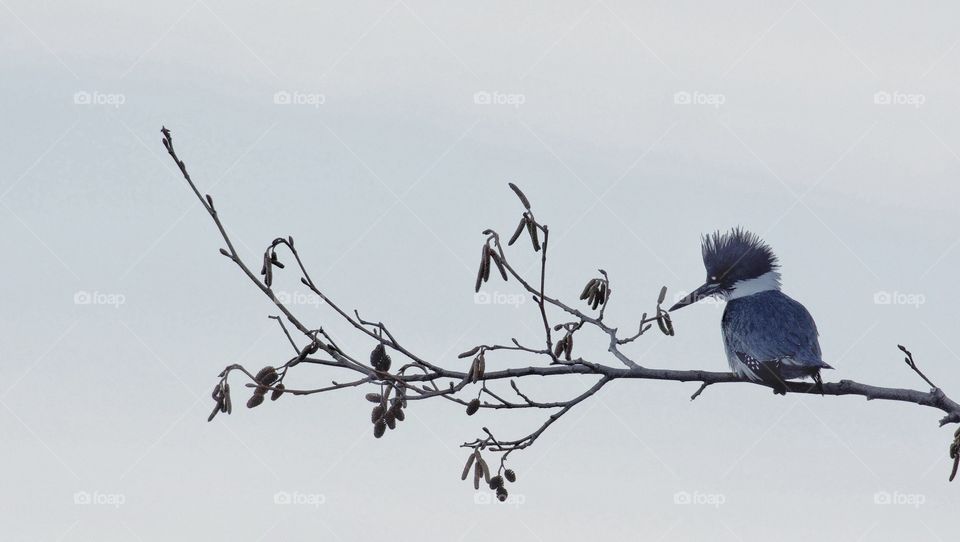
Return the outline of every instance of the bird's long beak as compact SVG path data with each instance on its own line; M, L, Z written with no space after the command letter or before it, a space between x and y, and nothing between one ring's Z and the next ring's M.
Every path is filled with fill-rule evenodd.
M675 304L669 309L670 312L694 303L702 299L712 296L720 291L720 285L718 284L705 283Z

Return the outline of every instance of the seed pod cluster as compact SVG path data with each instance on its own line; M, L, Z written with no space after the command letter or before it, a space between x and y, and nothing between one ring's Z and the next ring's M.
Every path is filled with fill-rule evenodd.
M386 352L385 346L379 342L370 354L370 363L373 368L378 371L385 372L389 371L391 364L391 358Z
M491 250L488 244L485 242L482 248L481 259L475 283L475 292L478 292L483 282L486 282L489 278L490 256Z
M266 366L259 371L254 378L257 385L252 396L247 400L247 408L254 408L263 403L267 392L271 390L267 387L272 385L279 380L279 376L275 368L271 366ZM276 387L280 392L274 391L271 396L271 400L276 400L283 392L282 384Z
M379 439L384 435L387 429L392 430L396 428L397 423L405 420L405 415L403 409L405 405L405 400L401 397L396 397L392 399L388 399L389 391L385 394L369 393L364 396L366 400L377 403L373 408L371 412L371 422L374 426L374 436Z
M271 287L273 278L273 266L282 269L286 266L280 262L274 248L285 240L279 238L274 240L265 252L263 258L263 264L260 273L264 278L264 283L268 288Z
M541 248L539 237L539 227L532 215L530 201L517 185L511 182L509 186L519 199L526 210L523 214L523 216L515 231L509 240L508 245L511 246L516 242L524 230L526 230L531 240L532 245L535 251L539 252Z
M481 350L479 354L475 357L467 374L464 380L470 383L476 383L481 380L482 380L485 372L485 361L484 352Z
M271 366L266 366L259 371L255 377L255 379L258 383L263 385L268 386L272 384L278 380L279 376L275 368Z
M569 332L562 338L558 341L554 347L554 355L559 358L562 355L566 361L571 361L571 357L573 345L573 333Z
M595 311L600 305L605 305L612 291L609 287L609 283L606 279L592 278L585 286L580 296L580 300L586 300L586 303Z
M663 309L661 305L664 301L666 297L667 289L664 285L659 292L657 303L657 315L656 320L661 332L668 336L674 336L675 332L669 312ZM646 315L644 315L642 320L646 320Z
M658 326L663 333L668 336L673 336L675 332L669 312L662 309L658 305L657 309L658 311L657 320Z
M479 449L475 449L468 458L463 469L461 479L466 480L472 469L473 473L473 482L475 490L479 490L480 486L480 480L483 479L488 485L491 479L488 465L482 457Z
M232 402L230 392L230 387L225 378L223 378L215 387L212 392L212 397L216 403L214 409L208 417L208 422L212 420L218 413L223 412L230 414L232 413Z
M497 498L500 502L504 502L508 498L509 494L504 483L508 482L512 483L516 481L516 474L510 469L505 469L502 475L497 475L493 477L487 482L490 489L495 491Z
M468 457L462 470L461 479L465 481L472 472L474 489L479 491L481 479L491 490L495 491L498 500L502 502L506 501L509 495L506 485L507 482L514 483L517 479L514 471L510 469L505 469L501 460L501 468L502 474L497 474L492 476L488 465L482 456L480 448L476 448Z
M534 220L532 216L529 212L525 212L523 215L521 220L508 242L508 246L512 246L519 238L524 231L526 231L530 239L535 252L539 252L541 248L539 237L540 228Z
M471 416L479 410L480 406L480 400L477 398L475 398L469 402L466 408L467 415Z
M953 459L953 463L951 473L949 477L949 481L953 481L957 475L958 469L960 466L960 427L954 432L954 439L949 448L950 458Z
M491 263L495 266L504 281L508 281L508 275L503 261L499 254L489 244L484 243L481 256L481 260L476 279L475 286L475 292L478 292L482 284L489 281Z

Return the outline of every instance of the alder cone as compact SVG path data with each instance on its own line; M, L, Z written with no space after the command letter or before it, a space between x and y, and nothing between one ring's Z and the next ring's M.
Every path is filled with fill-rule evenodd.
M375 347L370 356L370 362L372 367L378 371L384 372L389 371L391 363L391 358L386 352L385 346L381 343Z
M372 409L371 416L371 423L376 423L382 419L384 415L384 407L381 405L377 405Z
M266 366L260 370L257 374L255 378L256 382L265 385L269 385L275 382L279 378L275 368L271 366Z
M249 399L246 404L247 407L252 409L258 406L264 402L264 395L260 394L254 394Z

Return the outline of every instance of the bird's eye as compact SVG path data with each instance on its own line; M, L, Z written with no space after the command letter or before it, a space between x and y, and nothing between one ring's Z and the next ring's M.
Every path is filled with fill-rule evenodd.
M716 281L717 279L717 277L715 276L711 276L710 279L712 281Z

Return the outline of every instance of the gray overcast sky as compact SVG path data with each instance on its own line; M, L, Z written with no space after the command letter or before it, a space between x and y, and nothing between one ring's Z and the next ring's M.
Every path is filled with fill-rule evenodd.
M268 316L276 311L218 252L217 232L162 150L159 128L166 124L202 190L211 192L242 253L254 260L274 236L293 234L316 279L339 303L391 324L404 341L440 364L462 366L455 354L478 342L538 339L534 304L476 304L471 287L483 228L509 233L521 211L506 182L522 185L555 237L548 287L572 298L598 266L610 271L615 292L607 315L624 329L632 329L665 283L674 295L702 281L699 234L740 224L762 235L781 257L785 292L804 303L818 320L825 359L838 369L826 377L922 389L923 384L902 362L896 343L908 344L931 379L960 394L956 324L960 147L958 7L949 3L781 1L715 5L695 2L425 2L410 0L341 3L196 1L71 3L4 0L0 4L3 128L0 132L0 248L6 255L0 314L0 457L4 462L0 517L4 540L361 540L389 535L430 540L527 540L638 539L687 540L951 540L960 486L946 484L951 428L937 428L937 410L851 398L776 397L760 387L715 386L690 403L695 384L620 381L580 406L511 462L519 475L512 505L488 505L457 477L466 454L457 446L487 425L506 437L527 434L544 413L486 413L470 418L452 404L414 404L400 430L374 441L362 390L280 401L207 423L210 390L223 366L237 361L255 368L286 358L289 346ZM701 304L676 314L677 337L646 336L628 351L648 367L724 369L717 305ZM314 302L288 273L277 280L308 323L328 326L347 347L370 349ZM544 399L573 396L591 381L572 377L561 382L530 381L528 392ZM329 382L334 374L305 370L291 375L303 387ZM600 338L583 338L577 348L608 364ZM514 295L517 285L491 282L488 292ZM489 367L530 362L490 355ZM514 253L523 268L536 262L523 246ZM300 504L274 504L279 492Z

